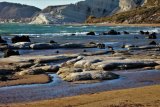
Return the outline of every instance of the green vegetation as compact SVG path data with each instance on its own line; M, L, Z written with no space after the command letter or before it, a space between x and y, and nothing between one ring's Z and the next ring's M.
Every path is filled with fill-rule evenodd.
M147 24L154 23L160 23L160 0L148 0L148 2L142 7L138 7L129 11L125 12L118 13L111 16L99 18L88 18L86 21L86 23L100 23L104 22L113 23L122 23L133 24L146 23L144 24L149 23Z

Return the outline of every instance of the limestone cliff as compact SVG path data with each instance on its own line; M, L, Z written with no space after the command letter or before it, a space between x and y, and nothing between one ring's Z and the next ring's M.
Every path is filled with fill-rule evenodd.
M49 19L49 23L80 23L84 22L87 18L88 16L92 15L96 17L101 17L109 15L112 13L114 13L118 10L119 6L119 4L118 0L84 0L86 1L81 1L75 4L72 4L64 6L52 6L52 9L50 5L50 9L45 9L41 12L49 15L46 16L51 17L52 17L52 21L50 20ZM39 23L44 22L36 19L35 17L31 23ZM45 10L51 10L49 11L43 11ZM39 17L41 17L41 15L36 16Z
M81 23L85 22L85 21L89 16L93 16L98 18L112 15L118 12L128 11L129 10L137 7L143 5L144 1L145 0L84 0L86 1L81 1L75 4L73 4L62 6L50 6L44 9L38 16L34 17L31 23L40 24L47 24L64 23ZM42 17L43 15L43 19Z

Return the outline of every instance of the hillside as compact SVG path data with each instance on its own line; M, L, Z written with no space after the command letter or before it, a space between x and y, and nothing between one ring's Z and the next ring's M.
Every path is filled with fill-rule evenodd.
M0 20L14 19L17 20L21 19L30 18L32 17L37 13L41 11L40 9L33 6L24 5L15 3L4 2L0 2Z
M99 18L89 17L86 21L86 23L104 23L102 22L111 23L126 23L130 24L145 23L160 23L160 0L149 0L142 6L140 6L136 8L132 9L128 11L118 13L111 16L103 17Z

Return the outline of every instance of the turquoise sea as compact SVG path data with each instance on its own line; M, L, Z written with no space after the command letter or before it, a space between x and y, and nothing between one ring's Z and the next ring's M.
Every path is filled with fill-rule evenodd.
M154 32L158 33L158 39L154 40L158 43L160 43L160 27L138 27L134 26L130 27L126 26L87 26L81 25L83 26L69 25L40 25L20 24L0 24L0 33L2 37L3 38L9 42L7 43L11 43L11 38L16 35L26 35L30 36L32 42L48 42L51 40L53 40L59 43L65 43L69 42L78 43L85 43L94 42L105 43L105 44L113 46L116 49L120 48L123 44L143 45L145 45L149 44L152 40L146 39L147 38L143 35L141 35L140 36L139 31L143 30L144 31ZM122 33L121 35L101 35L102 32L106 32L110 30L113 29ZM24 54L37 54L44 53L44 51L40 51L36 50L36 51L29 50L21 52ZM87 32L89 32L92 31L96 32L96 35L92 36L86 35ZM131 34L125 35L123 33L123 31L126 31L130 33ZM52 51L48 50L49 51L46 50L47 53L52 53ZM139 38L140 39L136 39L134 38L135 36ZM73 50L68 50L71 51Z
M128 35L111 36L107 35L107 36L98 35L102 32L108 31L112 29L113 29L120 32L126 31L130 32L130 35L136 35L138 34L140 30L160 33L160 27L136 27L114 26L80 26L62 25L39 25L21 24L0 24L0 34L4 36L9 38L10 36L19 35L27 35L33 38L42 38L37 40L40 41L48 42L46 41L52 39L58 42L76 42L93 41L91 40L96 41L100 40L102 42L108 41L115 38L121 39L133 39L129 36L129 38L128 37ZM86 36L86 33L92 31L96 32L97 35L95 36ZM33 41L37 41L35 40L37 39L33 39ZM76 35L71 35L74 34Z

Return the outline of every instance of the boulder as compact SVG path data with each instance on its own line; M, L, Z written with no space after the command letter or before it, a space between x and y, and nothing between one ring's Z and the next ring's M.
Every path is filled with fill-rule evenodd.
M43 43L34 43L36 44L31 44L30 47L32 49L54 49L59 48L59 45L57 44Z
M131 34L129 32L125 31L122 32L125 34Z
M61 78L64 80L70 82L76 81L87 80L92 80L92 78L90 74L91 73L84 72L82 73L71 73L64 78Z
M19 51L15 51L11 49L8 49L4 51L4 57L8 57L17 55L21 55L19 53Z
M92 70L91 75L92 79L95 80L107 80L118 79L119 77L119 75L113 73L108 71L95 71L93 72Z
M151 34L147 31L148 32L140 31L140 34L143 35L148 35Z
M157 39L157 34L154 32L148 36L148 39Z
M82 72L69 73L65 76L61 76L60 74L60 76L63 80L71 82L78 81L94 80L108 80L115 79L119 78L119 75L106 71L84 71Z
M30 38L28 37L30 36L16 36L11 39L12 43L23 42L31 42Z
M52 40L50 42L51 44L58 43Z
M106 34L111 35L120 35L120 32L118 32L114 30L111 30Z
M97 43L97 48L101 49L105 49L105 44L103 44L99 43L98 45Z
M85 35L96 35L95 32L89 32Z
M148 44L150 45L156 45L158 44L154 41L153 41Z

